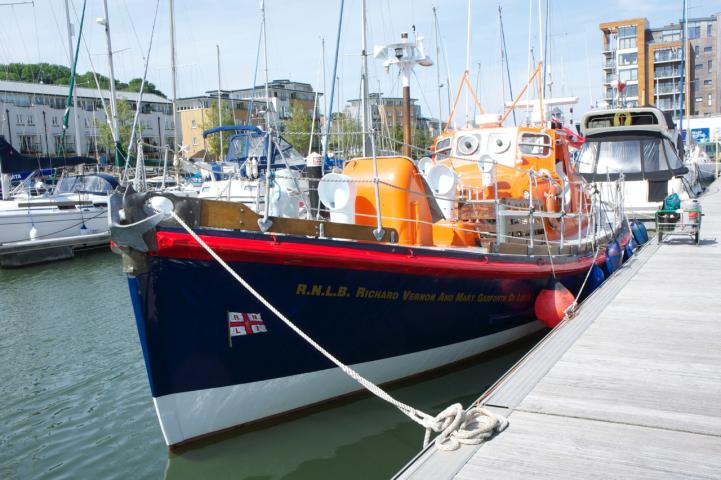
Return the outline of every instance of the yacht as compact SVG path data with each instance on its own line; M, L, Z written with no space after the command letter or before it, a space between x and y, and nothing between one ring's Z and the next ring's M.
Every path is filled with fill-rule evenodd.
M108 232L107 209L108 195L116 190L118 183L113 176L101 173L87 174L62 176L49 194L33 195L33 191L21 187L10 192L10 199L0 201L0 246L7 246L21 242L47 240Z
M587 181L595 183L605 201L616 199L622 194L626 215L642 219L652 219L665 198L675 192L683 201L698 196L702 190L695 165L685 165L682 141L670 115L654 107L634 107L630 108L592 111L583 116L581 129L585 139L577 160L578 171ZM616 182L621 176L624 182L622 191L617 191Z

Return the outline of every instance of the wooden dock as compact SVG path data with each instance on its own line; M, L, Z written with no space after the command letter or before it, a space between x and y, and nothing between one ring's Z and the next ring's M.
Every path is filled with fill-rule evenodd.
M672 239L659 246L654 238L582 306L576 317L560 325L478 400L509 419L509 428L481 446L464 446L455 452L442 452L431 446L423 451L396 475L396 479L445 479L524 478L542 479L589 478L721 478L721 181L716 181L701 199L704 212L700 246L693 245L690 239Z

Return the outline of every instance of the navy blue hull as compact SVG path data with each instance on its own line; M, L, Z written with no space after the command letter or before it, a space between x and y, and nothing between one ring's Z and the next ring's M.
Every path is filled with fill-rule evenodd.
M547 278L517 279L497 279L405 274L377 271L244 262L230 265L294 323L347 365L398 356L478 338L533 322L533 303L538 292L546 284ZM149 272L128 278L153 397L171 394L241 384L327 369L334 366L264 307L214 261L148 256ZM229 337L228 312L260 313L268 332ZM574 293L585 275L584 271L561 279Z

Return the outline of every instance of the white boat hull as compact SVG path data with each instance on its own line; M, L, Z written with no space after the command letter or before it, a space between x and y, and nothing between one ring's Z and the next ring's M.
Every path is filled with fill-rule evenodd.
M71 210L60 210L56 208L41 209L37 208L25 209L20 208L0 210L0 244L8 244L32 240L30 232L34 226L36 232L35 239L41 239L64 238L69 236L108 232L107 207L93 207L80 211L75 209Z
M166 443L171 446L203 436L289 412L362 389L360 385L336 368L325 370L244 384L179 393L153 398L157 414ZM544 328L540 322L532 322L523 325L479 338L431 349L385 359L352 365L353 369L376 384L397 380L427 371L474 356L527 336Z

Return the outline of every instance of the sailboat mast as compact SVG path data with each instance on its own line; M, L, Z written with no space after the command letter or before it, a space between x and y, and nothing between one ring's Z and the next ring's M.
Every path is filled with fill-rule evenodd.
M499 4L498 9L499 28L501 44L502 93L503 103L505 106L505 89L504 72L503 68L505 63L505 75L508 82L509 92L509 96L512 101L514 99L510 75L510 69L507 56L508 54L506 45L505 34L502 17L502 9ZM512 112L513 117L514 127L517 123L515 108Z
M179 185L178 172L179 165L178 150L177 146L180 144L177 116L177 109L176 104L177 100L176 69L175 31L174 10L174 0L169 0L170 47L171 61L172 109L174 136L175 145L173 149L174 153L173 162L176 172L176 179Z
M103 24L105 30L108 54L110 94L111 118L111 126L115 144L115 158L116 166L120 166L120 157L121 149L118 125L115 83L113 57L109 24L109 18L107 0L104 0L104 8L105 18Z
M269 133L271 128L270 112L271 102L270 103L269 82L268 66L267 45L267 36L265 10L264 5L264 1L261 1L261 15L263 38L263 52L264 56L265 78L266 115L266 128ZM270 154L268 160L268 168L270 165ZM270 138L269 140L269 152L270 150Z
M220 52L219 45L216 43L217 61L218 89L217 91L218 103L218 124L221 128L223 123L222 120L221 85L221 75L220 56ZM222 129L219 133L219 137L220 143L218 157L221 162L223 161L223 134Z
M368 136L369 132L368 121L368 73L367 50L366 31L367 27L366 18L366 4L365 0L361 0L361 43L362 69L361 76L362 80L361 117L362 139L362 153L364 157L368 156L369 145Z
M73 88L73 118L75 134L75 150L77 155L82 155L81 147L80 130L77 113L77 89ZM73 43L73 27L71 23L68 0L65 0L65 5L67 25L68 43L69 63L72 69L74 48Z
M437 63L436 73L437 79L438 107L438 130L439 134L443 131L442 120L442 99L440 73L441 66L440 61L440 53L439 32L436 6L432 8L434 20L434 26L435 48Z
M470 72L471 40L471 0L467 0L467 39L466 66L465 70L467 76ZM471 121L470 116L469 92L467 88L465 94L466 118L466 124L470 125Z

